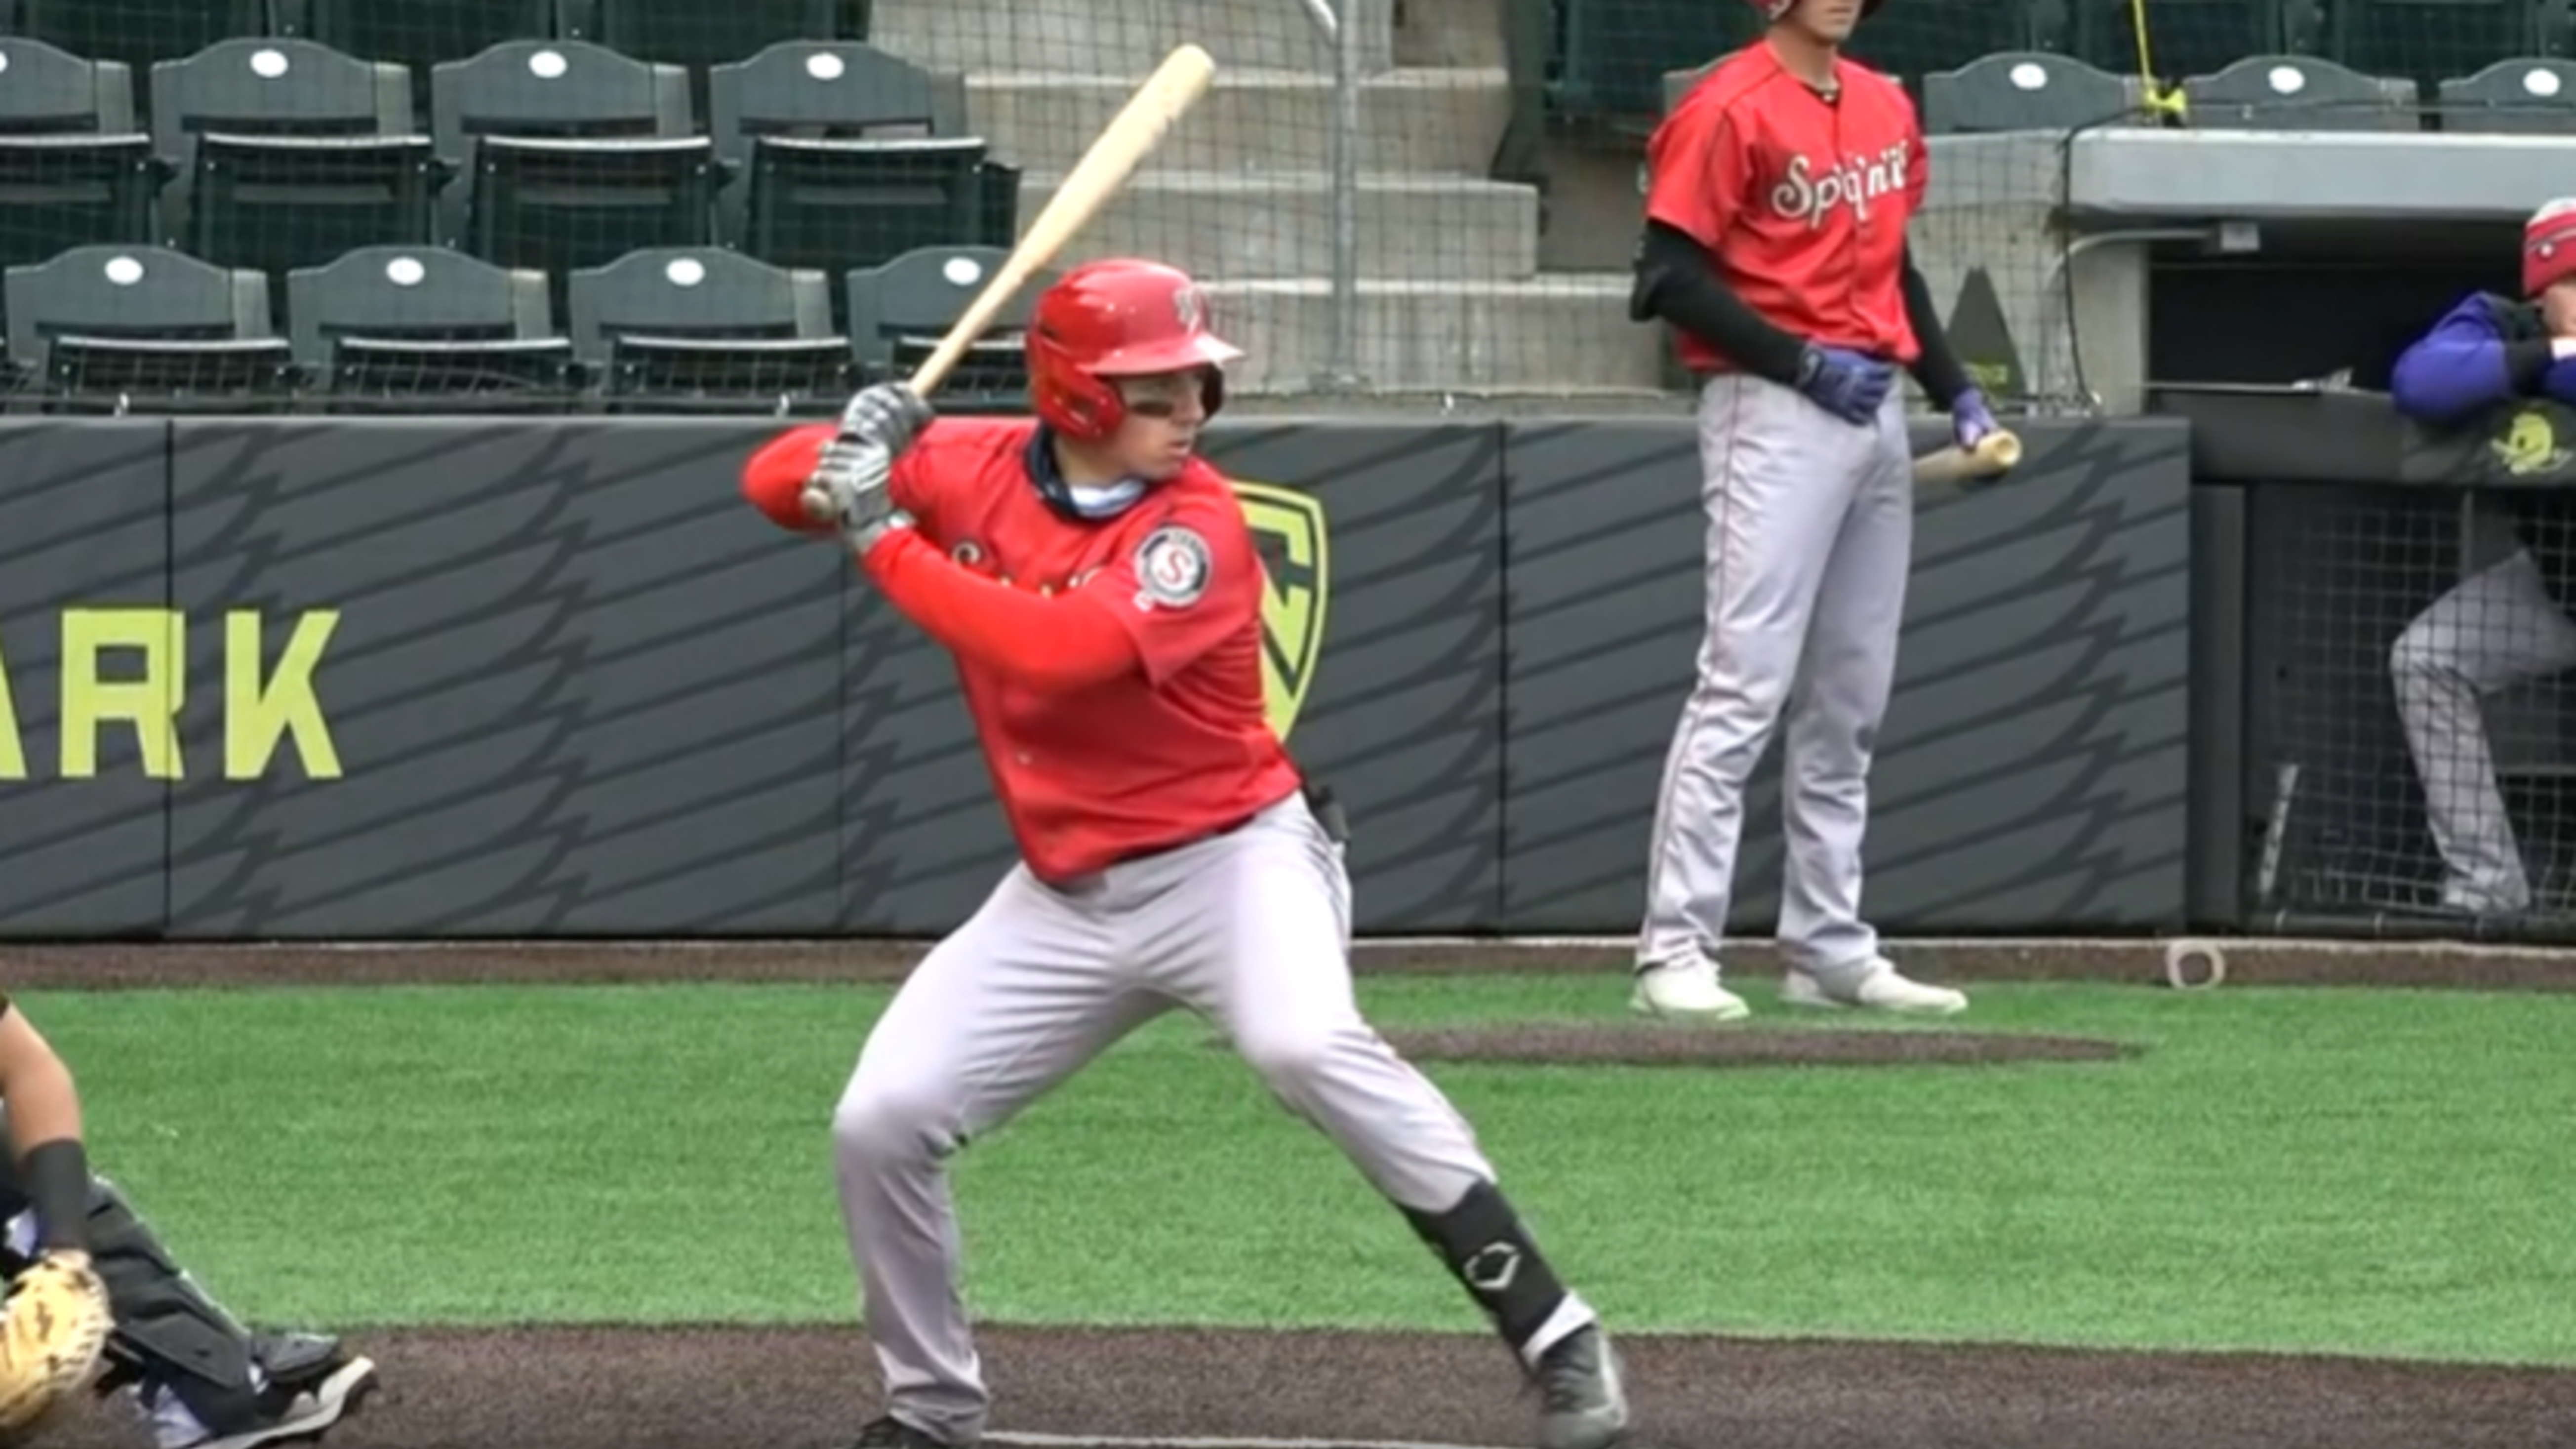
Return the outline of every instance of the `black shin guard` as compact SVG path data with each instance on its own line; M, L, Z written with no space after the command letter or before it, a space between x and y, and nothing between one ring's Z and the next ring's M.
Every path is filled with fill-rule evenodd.
M92 1177L88 1231L91 1259L106 1288L117 1322L108 1347L119 1379L144 1377L166 1385L207 1429L222 1435L260 1423L266 1414L253 1372L253 1336L182 1271L111 1181Z
M1515 1352L1522 1350L1566 1300L1566 1291L1525 1231L1518 1216L1494 1185L1480 1182L1447 1212L1436 1214L1405 1209L1407 1220L1463 1285Z

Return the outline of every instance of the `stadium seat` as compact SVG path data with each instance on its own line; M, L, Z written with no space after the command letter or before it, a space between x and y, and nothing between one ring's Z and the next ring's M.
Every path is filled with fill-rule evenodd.
M2061 49L2062 7L2037 0L1900 0L1882 8L1854 32L1845 48L1852 59L1897 76L1918 91L1923 77L1934 71L1953 70L1991 53Z
M25 37L0 37L0 267L34 265L75 246L107 242L140 245L157 241L156 196L165 174L135 116L131 72L119 62L89 62L45 43Z
M554 327L546 277L535 272L505 270L448 248L382 246L356 250L327 265L296 270L287 278L289 333L298 362L321 383L334 412L566 410L581 384L571 342Z
M2143 69L2168 86L2190 76L2213 75L2246 56L2313 53L2313 0L2149 0L2145 8L2147 52L2143 66L2139 52L2138 19L2131 0L2068 0L2073 7L2072 52L2092 66L2116 74L2139 74Z
M2110 74L2067 55L2025 51L1994 54L1955 69L1928 73L1923 80L1924 122L1928 135L1964 134L2038 130L2069 130L2138 119L2142 110L2145 89L2137 76Z
M858 37L862 30L845 0L728 0L716 5L703 0L566 0L566 4L586 6L596 12L584 33L612 49L645 61L681 65L690 73L694 100L703 114L709 103L707 84L712 68L746 59L774 44L791 41L826 41Z
M432 239L432 200L439 178L430 138L414 132L410 73L401 65L364 62L311 40L253 39L221 42L189 58L160 62L151 73L156 146L179 179L164 195L165 223L181 248L216 265L262 269L277 283L293 268L318 265L354 247L388 243L424 244Z
M2263 55L2243 58L2214 74L2187 77L2183 84L2191 126L2197 129L2337 131L2421 131L2419 88L2412 79L2366 76L2326 60L2293 55Z
M570 331L578 356L600 372L609 411L743 410L773 413L837 408L854 388L851 342L832 328L829 285L822 272L774 267L719 247L641 249L606 266L576 271L570 278Z
M24 389L42 396L44 411L125 413L139 403L155 411L260 411L288 405L294 389L292 348L271 328L268 278L256 270L220 268L163 247L92 246L73 249L44 264L9 268L0 278L10 355Z
M380 0L279 0L280 4L306 7L306 35L346 53L370 60L404 65L413 75L416 96L427 93L435 66L471 57L506 41L552 38L565 34L558 24L556 0L410 0L410 4Z
M862 384L907 376L936 349L941 338L1008 258L1006 248L981 246L941 246L915 250L878 267L851 270L845 278L847 327ZM998 313L990 330L970 349L941 390L939 402L943 412L1025 407L1028 383L1022 340L1036 298L1055 278L1042 272Z
M2438 82L2439 127L2447 132L2542 134L2576 134L2576 62L2552 58L2530 57L2498 62L2470 76L2443 79Z
M747 60L719 66L711 74L709 132L729 176L718 201L723 235L777 266L816 268L836 277L853 267L876 265L924 245L1008 243L1016 238L1018 172L991 162L980 139L970 135L963 76L930 71L864 43L797 43L772 46Z
M685 74L679 67L647 64L584 41L519 41L435 68L433 110L440 154L466 171L446 196L447 235L463 238L464 248L499 266L543 270L558 281L574 270L602 266L636 248L703 245L714 241L712 142L695 131Z
M836 276L854 267L879 265L921 247L960 244L1009 246L1017 237L1019 170L991 160L982 139L849 140L772 136L754 139L747 165L739 245L749 253L779 266L813 268Z
M2548 53L2543 15L2565 7L2556 0L2331 0L2323 9L2325 42L2318 50L2326 57L2364 74L2410 77L2429 93L2446 77L2468 74L2513 57Z
M278 34L277 21L268 0L16 0L16 31L43 40L85 60L121 62L136 77L148 76L155 62L192 55L225 38Z

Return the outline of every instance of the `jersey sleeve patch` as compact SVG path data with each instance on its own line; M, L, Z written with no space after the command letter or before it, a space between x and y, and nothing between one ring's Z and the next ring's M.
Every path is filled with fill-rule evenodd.
M1194 529L1178 525L1165 525L1148 535L1137 550L1133 567L1140 587L1136 601L1138 609L1187 608L1206 594L1213 571L1212 553L1206 540Z

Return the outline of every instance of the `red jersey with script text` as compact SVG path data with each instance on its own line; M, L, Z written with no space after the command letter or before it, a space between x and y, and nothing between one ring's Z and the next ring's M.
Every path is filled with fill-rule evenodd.
M897 463L892 482L896 504L914 517L916 530L961 568L1042 595L1090 590L1121 620L1143 664L1104 682L1069 690L1040 688L964 657L957 660L961 687L1003 809L1034 874L1057 881L1099 870L1126 857L1187 843L1241 822L1300 789L1301 777L1266 719L1261 660L1262 566L1239 501L1224 477L1201 459L1114 518L1075 521L1050 508L1033 485L1025 459L1037 424L1022 420L943 417Z
M1896 80L1838 57L1834 64L1839 93L1829 99L1785 69L1768 43L1756 43L1718 63L1659 125L1648 145L1647 215L1696 239L1718 278L1775 327L1815 342L1869 352L1908 365L1919 351L1905 312L1900 283L1907 223L1921 205L1928 179L1928 153L1913 104ZM1695 371L1731 370L1732 364L1701 339L1682 332L1675 341L1680 360Z

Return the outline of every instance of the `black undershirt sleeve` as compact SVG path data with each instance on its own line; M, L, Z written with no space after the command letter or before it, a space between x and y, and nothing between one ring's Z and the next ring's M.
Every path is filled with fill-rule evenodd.
M1908 322L1918 344L1919 354L1911 372L1933 402L1947 412L1959 396L1973 385L1949 343L1926 281L1915 264L1908 245L1901 263L1900 286Z
M1650 220L1640 243L1629 315L1637 322L1659 317L1715 348L1748 372L1794 387L1803 365L1806 342L1768 323L1710 271L1699 244L1683 231Z

